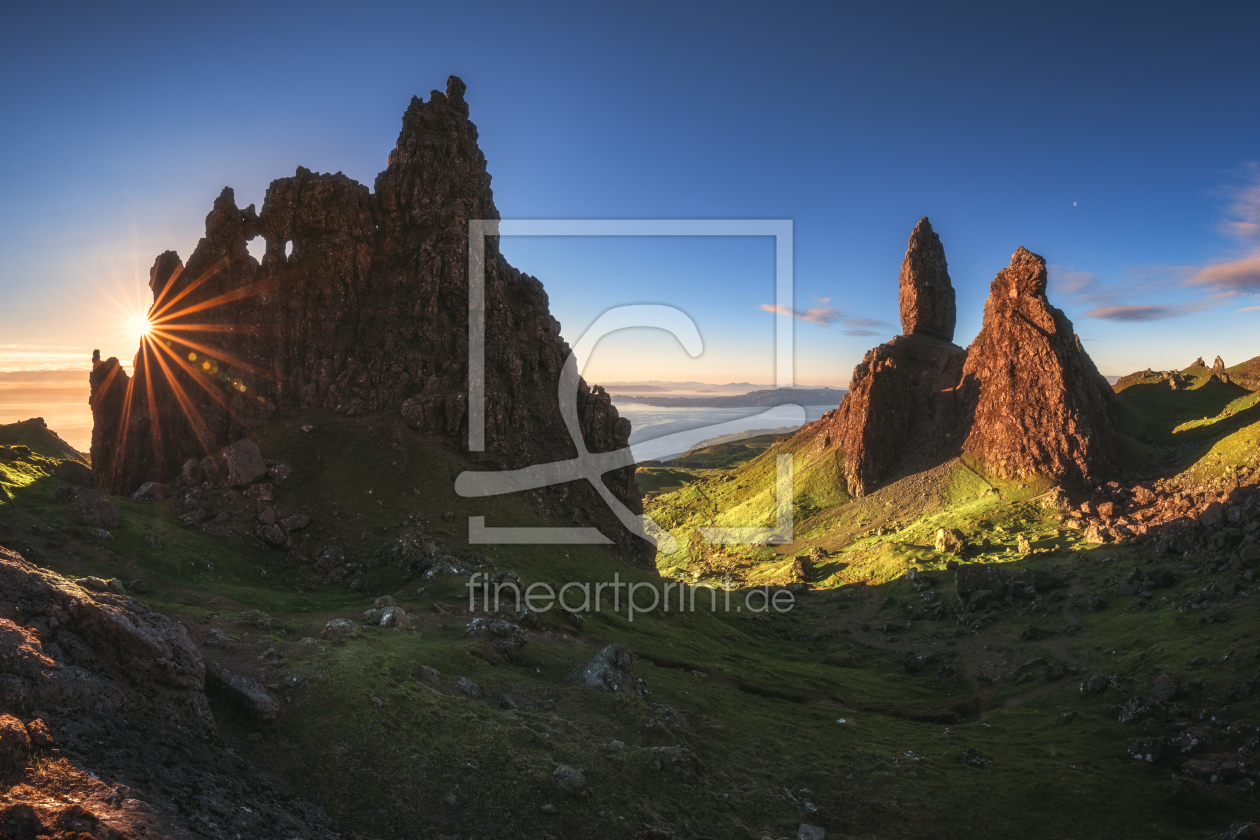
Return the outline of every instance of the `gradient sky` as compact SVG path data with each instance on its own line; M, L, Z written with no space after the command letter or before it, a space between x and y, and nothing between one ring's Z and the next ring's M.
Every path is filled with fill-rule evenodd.
M797 383L843 385L864 351L898 332L897 275L910 229L927 214L944 242L959 300L958 342L966 345L978 330L989 282L1021 244L1052 264L1051 299L1068 313L1103 373L1184 366L1200 355L1232 364L1260 353L1260 71L1254 40L1260 24L1257 4L694 4L680 3L590 4L234 4L221 2L190 7L88 4L7 9L0 42L0 371L87 365L93 347L128 360L136 348L123 312L145 300L148 267L167 248L188 258L219 189L234 186L239 204L260 203L268 182L303 166L372 182L394 144L407 102L462 76L504 218L791 218L795 223ZM773 382L773 267L771 240L512 240L502 246L513 265L540 278L570 341L608 306L634 302L672 303L695 317L707 351L694 361L663 335L629 333L602 343L587 373L593 378Z

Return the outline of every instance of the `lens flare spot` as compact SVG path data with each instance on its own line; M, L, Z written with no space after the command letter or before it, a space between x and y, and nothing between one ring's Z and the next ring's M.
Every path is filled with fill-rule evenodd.
M194 352L189 352L188 357L189 361L196 361L198 355Z

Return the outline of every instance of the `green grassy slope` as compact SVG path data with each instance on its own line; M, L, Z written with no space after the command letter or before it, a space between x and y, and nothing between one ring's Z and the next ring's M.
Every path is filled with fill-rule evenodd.
M50 458L74 460L86 464L88 460L83 453L78 452L40 421L29 420L10 424L0 424L0 446L25 446L35 453Z
M813 456L782 441L734 469L696 470L697 483L661 496L648 511L681 539L680 555L660 558L664 574L716 582L728 571L747 584L785 581L792 556L819 549L812 591L785 615L751 613L746 590L732 594L732 612L649 612L631 622L606 599L578 627L557 612L546 613L515 661L506 664L462 635L466 617L441 611L467 603L463 577L410 578L385 556L365 573L362 592L317 582L282 552L209 536L178 523L182 503L115 501L125 521L108 540L86 530L55 498L57 461L44 457L0 465L14 501L0 506L0 541L61 572L147 580L150 591L136 596L182 620L200 643L215 629L231 639L227 648L205 645L205 655L262 681L283 704L278 721L261 725L215 700L222 734L234 747L329 810L345 829L373 837L609 837L761 838L794 836L799 823L827 826L828 837L896 838L1205 837L1251 812L1252 802L1225 786L1205 794L1173 793L1167 763L1134 762L1124 751L1125 739L1147 732L1144 723L1120 724L1109 708L1123 699L1117 691L1083 695L1077 687L1089 674L1117 674L1136 694L1161 671L1218 686L1249 675L1260 622L1248 596L1234 595L1229 623L1201 625L1191 605L1208 582L1188 571L1149 606L1115 586L1134 566L1151 567L1141 548L1091 547L1036 498L1053 484L1047 480L999 481L958 460L853 501L840 491L838 455ZM527 581L648 581L651 577L594 546L469 546L466 517L485 514L489 526L567 524L564 510L541 511L519 499L465 500L452 491L463 461L385 416L349 419L314 413L257 430L264 453L298 471L278 501L312 518L305 552L333 543L365 562L403 533L421 529L447 552L480 552ZM906 570L928 571L942 597L952 597L952 575L932 544L938 527L958 528L980 547L968 556L1012 570L1051 569L1068 582L1058 596L971 625L925 619ZM1183 431L1224 398L1201 393L1199 408L1131 399L1132 411L1158 415L1154 440L1191 435L1208 450L1187 467L1207 473L1254 460L1260 422L1230 430L1250 408ZM793 457L796 543L774 547L721 547L696 540L699 525L772 525L774 458ZM571 687L563 676L614 640L644 656L635 669L653 690L647 700ZM311 641L331 617L356 618L384 593L411 605L414 630L371 628L348 642ZM584 769L585 790L566 792L551 775L563 764ZM1243 699L1221 708L1229 720L1260 716L1255 700ZM657 747L694 751L703 766L671 762ZM909 652L932 653L931 668L907 669ZM478 682L484 698L471 698L457 687L459 676ZM985 767L965 763L969 747L993 758ZM418 664L438 668L441 683L418 679ZM1025 556L1015 548L1021 536L1046 552ZM1048 629L1046 639L1021 639L1030 624ZM1084 606L1095 591L1110 603L1100 611ZM674 720L650 703L669 704L686 720Z

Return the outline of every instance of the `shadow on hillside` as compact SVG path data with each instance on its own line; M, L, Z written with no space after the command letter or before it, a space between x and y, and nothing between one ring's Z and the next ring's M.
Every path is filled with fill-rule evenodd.
M1142 442L1159 446L1174 446L1222 436L1260 418L1254 406L1208 425L1175 432L1177 428L1187 423L1219 417L1232 402L1248 395L1250 391L1237 385L1211 381L1197 389L1173 391L1164 383L1137 384L1129 387L1116 396L1129 412L1130 434Z

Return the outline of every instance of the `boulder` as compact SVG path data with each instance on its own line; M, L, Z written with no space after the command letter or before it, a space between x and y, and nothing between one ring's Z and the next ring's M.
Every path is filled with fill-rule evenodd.
M207 688L217 690L230 702L246 711L256 719L265 721L274 719L279 711L279 704L267 694L263 686L251 678L231 672L214 662L206 660L206 678Z
M15 717L6 714L0 716L0 772L7 771L21 766L25 764L31 751L31 743L27 730L22 721Z
M528 643L528 633L516 624L503 619L475 618L468 623L464 634L470 639L488 643L491 648L508 661L513 660L517 652Z
M243 439L223 448L221 453L225 466L225 481L228 486L234 488L246 487L267 474L267 466L256 443L248 439Z
M293 472L292 468L285 464L277 462L268 467L268 475L276 486L284 486L288 479L292 477Z
M569 674L566 680L570 683L603 691L627 693L637 697L643 697L649 694L646 682L633 676L632 670L635 657L632 651L621 644L613 643L604 648L586 665L577 668Z
M190 487L198 486L202 484L206 477L199 461L195 458L188 458L183 464L181 470L181 477L184 483Z
M807 555L799 555L794 558L792 568L792 576L794 581L806 581L813 571L813 560Z
M347 619L333 619L328 621L320 634L320 638L327 640L337 640L353 638L361 635L362 631L358 624Z
M966 552L968 545L965 536L956 529L938 528L935 539L935 548L938 553L948 553L961 556Z
M259 482L248 487L245 492L246 497L258 502L270 502L274 501L274 489L272 484L265 482Z

